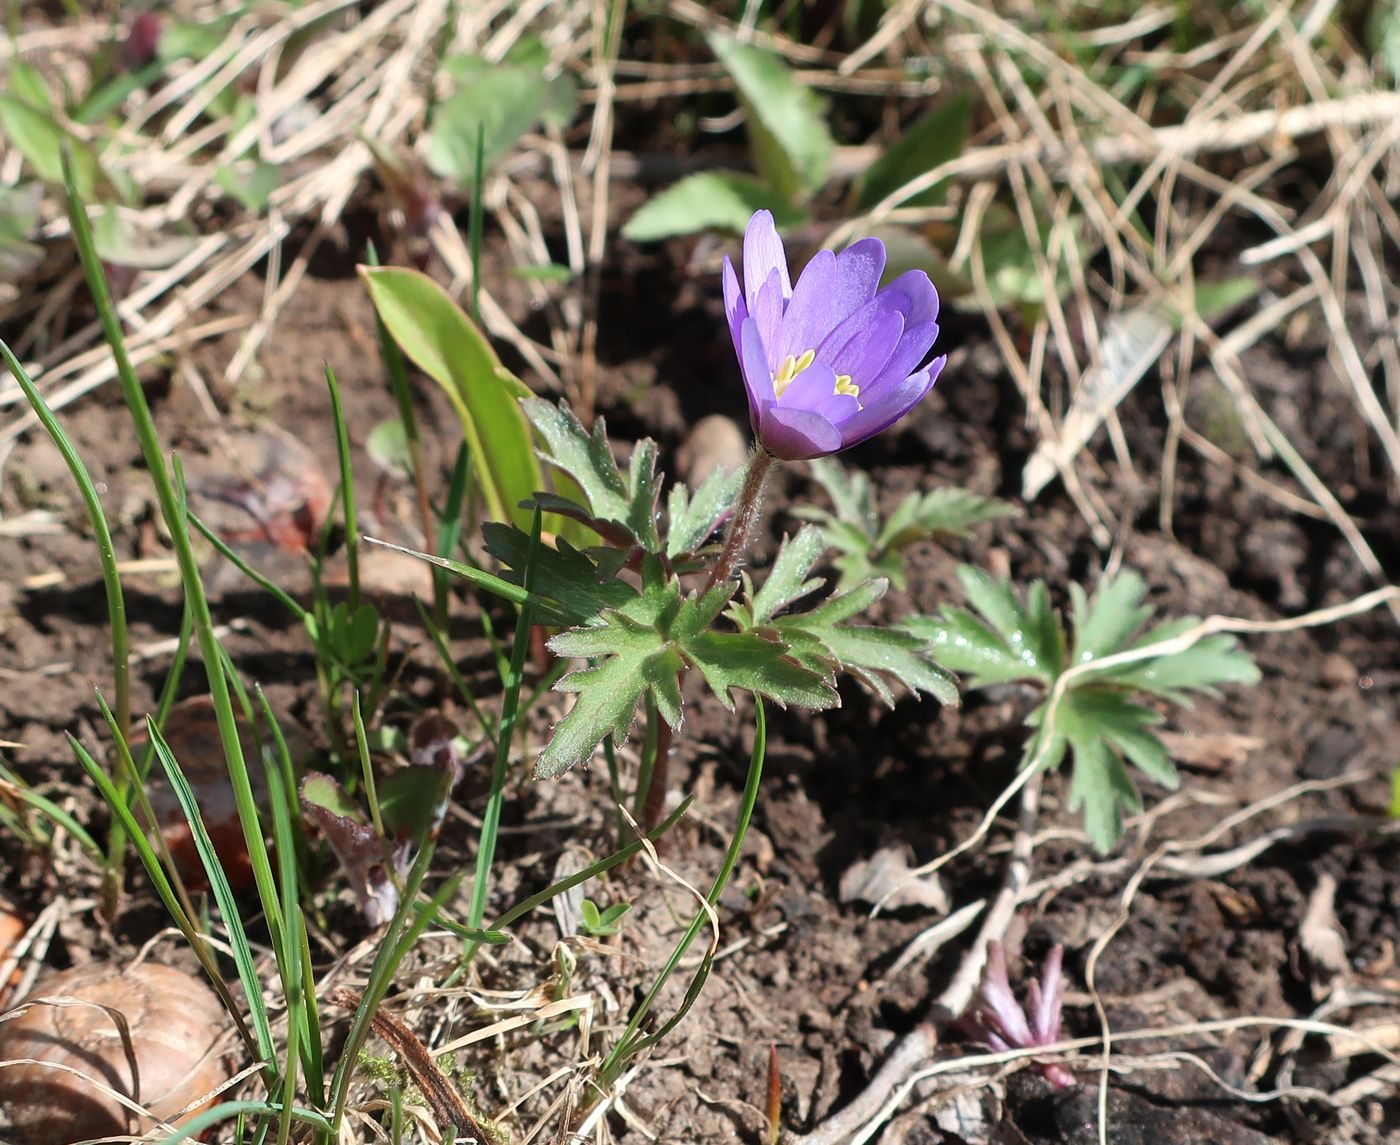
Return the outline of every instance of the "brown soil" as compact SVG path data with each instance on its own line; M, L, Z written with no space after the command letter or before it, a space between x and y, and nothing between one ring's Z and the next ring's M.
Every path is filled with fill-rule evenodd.
M1042 822L1060 833L1036 849L1033 878L1051 880L1013 928L1013 981L1021 982L1053 942L1066 945L1068 1034L1096 1034L1100 1027L1084 983L1091 948L1126 906L1126 919L1098 958L1093 983L1115 1032L1235 1016L1262 1020L1229 1032L1118 1045L1130 1064L1155 1049L1189 1050L1200 1060L1107 1074L1110 1142L1377 1140L1400 1130L1394 1105L1370 1138L1346 1136L1325 1104L1298 1098L1246 1103L1226 1089L1337 1088L1375 1062L1295 1052L1266 1020L1307 1017L1316 1005L1297 940L1307 899L1324 873L1338 879L1336 907L1357 987L1390 981L1400 922L1396 838L1368 829L1389 798L1385 774L1400 754L1400 633L1379 613L1306 632L1249 640L1264 670L1264 683L1172 716L1189 754L1182 798L1128 834L1115 860L1095 866L1065 807L1066 777L1049 778ZM878 915L836 899L841 873L888 842L927 862L966 836L1014 774L1029 697L1015 690L972 694L957 711L905 699L887 713L849 687L839 712L774 715L763 794L745 858L723 903L723 957L697 1007L631 1084L626 1106L664 1142L759 1141L770 1045L779 1047L785 1128L801 1132L849 1100L956 969L962 944L891 976L892 961L934 919L916 910ZM1145 577L1162 612L1273 617L1348 599L1369 587L1329 527L1297 518L1221 470L1183 453L1172 494L1174 537L1157 528L1162 426L1160 395L1146 382L1121 411L1136 473L1105 460L1091 484L1124 524L1116 554ZM109 689L104 603L79 503L52 447L31 434L7 461L4 511L37 505L58 509L71 531L0 544L0 739L21 741L20 768L99 831L107 818L71 758L64 735L102 744L93 687ZM723 332L717 275L689 273L687 245L639 250L618 242L603 288L603 411L618 438L655 435L670 466L688 425L709 412L742 416L742 396ZM366 490L374 473L361 454L368 430L394 411L373 347L372 311L350 271L351 241L325 258L283 311L258 373L227 392L216 383L236 341L202 345L194 358L233 420L289 426L332 472L335 450L321 367L329 361L342 382ZM935 393L906 424L845 459L869 469L886 499L952 482L1013 498L1034 439L1022 428L1022 405L983 328L950 314L942 339L953 356ZM1362 466L1338 384L1317 353L1266 344L1245 362L1276 420L1302 429L1309 459L1363 521L1392 578L1400 573L1400 532L1375 467ZM1016 519L981 529L975 541L915 551L908 590L882 605L891 617L956 599L959 562L1047 580L1061 597L1070 580L1092 583L1106 559L1057 485ZM662 858L683 878L703 887L719 862L750 744L745 718L697 696L675 754L674 787L700 796ZM673 944L691 897L677 885L637 866L590 892L601 901L633 900L620 939L582 954L573 987L608 999L593 1045L603 1044ZM606 776L576 773L554 783L521 783L508 806L500 903L547 883L566 848L609 849ZM234 662L315 740L321 735L306 635L234 578L219 579L216 619L240 622L227 641ZM122 558L161 555L137 447L111 385L66 412L64 422L101 482ZM1212 878L1153 873L1125 899L1129 879L1158 844L1199 838L1241 807L1309 780L1316 785L1211 842L1222 852L1282 824L1329 819ZM995 1141L1095 1141L1099 1076L1086 1059L1081 1089L1060 1095L1029 1071L1005 1085ZM131 877L130 906L115 934L82 909L64 918L47 959L56 966L130 955L165 923L138 876ZM464 1058L481 1109L497 1109L577 1052L568 1030ZM7 885L27 907L93 893L93 873L82 864L52 866L6 839ZM523 989L550 979L557 931L547 912L518 929L518 942L485 974L488 986ZM215 441L190 391L161 372L148 379L166 441L191 455ZM128 579L135 645L174 635L180 603L167 575ZM1005 855L982 847L942 872L955 907L997 889ZM406 621L398 631L415 703L448 701L431 655ZM775 489L772 535L791 525L784 508L819 494L795 465ZM352 909L335 910L319 958L365 937ZM157 654L137 671L136 710L151 705L169 659ZM444 863L467 860L474 843L469 818L453 817ZM900 1141L964 1140L929 1110ZM250 278L221 301L222 313L254 311L263 287ZM442 973L453 948L425 945L416 972ZM479 649L461 647L474 681L491 675ZM433 458L443 468L456 446L445 427ZM464 640L476 631L467 601L456 624ZM436 395L424 394L438 414L427 425L452 424ZM1257 745L1232 752L1230 736L1255 737ZM439 1033L446 1040L471 1028L471 1018ZM617 1119L618 1140L644 1139Z

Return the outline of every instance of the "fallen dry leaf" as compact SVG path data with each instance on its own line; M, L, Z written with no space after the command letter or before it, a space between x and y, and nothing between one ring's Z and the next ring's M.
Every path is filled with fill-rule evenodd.
M850 866L841 878L838 891L840 901L844 903L859 901L877 905L884 909L898 909L911 906L921 907L940 914L947 913L950 904L947 894L937 876L927 877L912 877L907 853L902 846L889 846L881 849L868 859L858 861Z

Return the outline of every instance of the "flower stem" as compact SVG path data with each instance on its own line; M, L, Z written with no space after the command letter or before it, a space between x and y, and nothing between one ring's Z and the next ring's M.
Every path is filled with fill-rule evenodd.
M761 516L764 491L776 458L759 445L750 459L733 518L722 549L705 586L705 594L732 576L741 557L748 548L754 528Z

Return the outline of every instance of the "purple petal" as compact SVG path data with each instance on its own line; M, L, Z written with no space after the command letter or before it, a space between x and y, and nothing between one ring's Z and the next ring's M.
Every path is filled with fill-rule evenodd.
M769 406L763 411L757 431L762 446L770 453L783 460L806 460L833 453L842 448L842 433L819 413L805 409L774 405Z
M778 340L777 362L788 356L799 358L808 350L815 350L832 327L832 298L835 287L835 256L829 249L818 252L802 271L783 317L781 334Z
M743 270L746 297L751 301L759 289L775 269L779 272L783 298L791 297L792 291L784 248L774 224L773 217L768 210L760 210L753 215L746 229L743 246Z
M978 1009L989 1031L999 1035L1012 1046L1024 1048L1033 1045L1030 1029L1024 1014L1014 996L1008 978L1004 951L999 942L988 942L986 966L980 992L983 1005Z
M769 276L751 299L750 313L757 323L766 353L770 378L776 373L780 360L778 353L781 342L781 332L784 303L782 291L783 281L776 269Z
M852 314L874 297L886 262L886 252L884 244L876 238L866 238L852 244L836 256L836 291L831 303L834 322Z
M878 375L867 383L872 398L889 383L897 384L919 369L937 337L939 328L937 322L926 322L910 327L906 322L905 329L887 360L881 368Z
M858 400L850 394L836 393L836 372L828 365L819 361L798 374L785 389L777 404L779 409L805 409L819 414L826 420L839 427L861 409Z
M908 304L904 311L907 325L913 325L936 319L939 311L939 301L937 292L926 272L919 270L910 270L893 279L880 293L884 294L888 292L903 295Z
M757 434L763 409L774 402L772 379L768 369L766 353L756 320L751 317L744 320L741 326L740 363L747 393L752 426Z
M1032 1027L1039 1044L1052 1044L1060 1040L1061 1028L1061 1006L1066 984L1062 975L1063 947L1057 944L1046 956L1040 981L1031 983L1029 989Z
M946 356L934 360L926 369L909 377L902 382L885 387L872 401L865 401L863 410L842 425L843 448L849 448L884 430L910 412L927 395L946 361Z
M723 259L722 282L724 305L732 340L736 354L741 353L740 329L744 320L748 317L748 311L734 267L729 257Z
M900 340L904 324L903 316L880 297L862 307L829 336L818 350L818 360L830 363L837 373L849 375L859 387L868 385L880 377L892 351Z

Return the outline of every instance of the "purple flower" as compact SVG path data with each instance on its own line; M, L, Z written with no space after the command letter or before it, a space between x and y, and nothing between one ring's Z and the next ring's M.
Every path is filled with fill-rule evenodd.
M960 1023L967 1033L999 1052L1057 1044L1061 1039L1061 1007L1066 984L1062 974L1063 947L1056 945L1045 958L1040 981L1032 980L1028 989L1029 1017L1017 1002L1009 982L1005 954L1000 942L988 942L984 978L971 1007ZM1038 1060L1037 1068L1056 1088L1067 1088L1076 1084L1074 1075L1060 1062Z
M754 213L743 240L743 288L729 258L724 259L723 286L726 315L746 386L753 429L763 449L783 460L808 459L838 452L862 442L906 415L931 390L947 356L923 364L938 334L938 296L925 271L910 270L879 289L887 256L883 242L874 238L859 240L838 254L823 249L808 264L793 287L783 247L768 210Z

